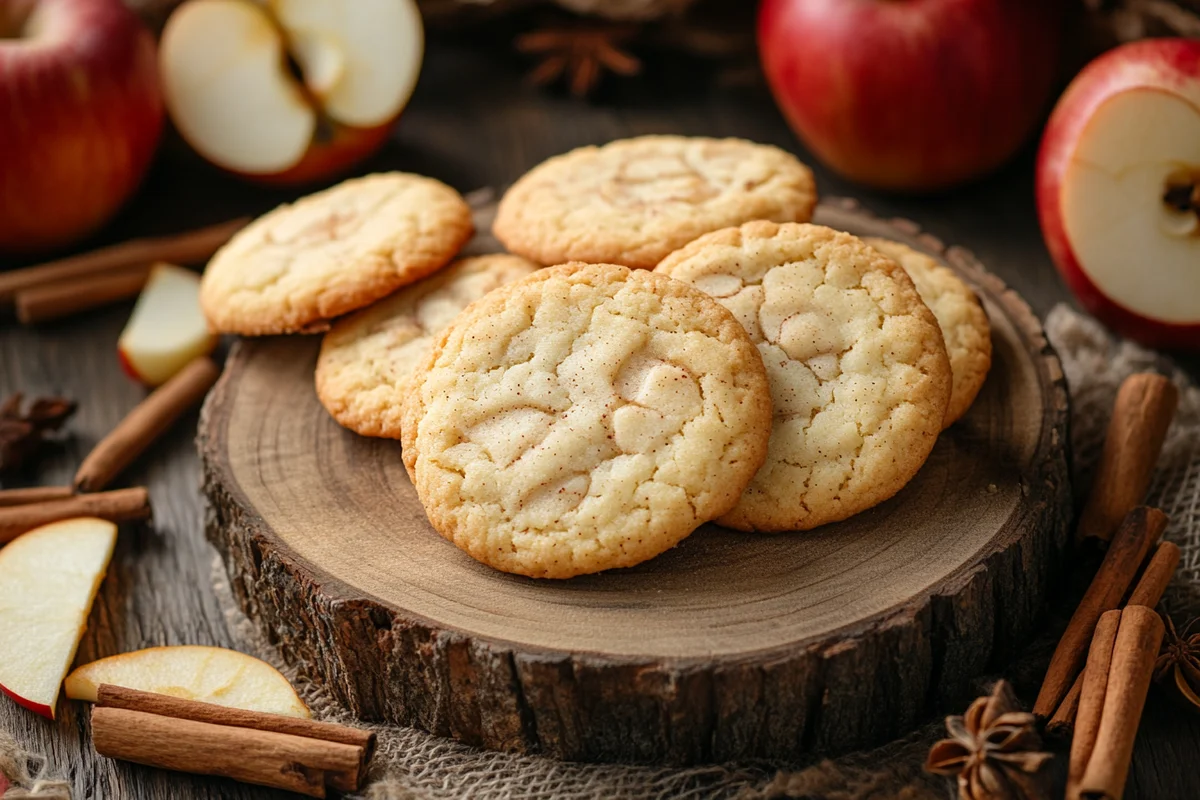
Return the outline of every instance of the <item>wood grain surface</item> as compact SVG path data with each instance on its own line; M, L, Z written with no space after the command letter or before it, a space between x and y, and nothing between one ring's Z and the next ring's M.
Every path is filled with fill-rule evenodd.
M645 77L607 85L594 105L526 88L521 79L526 65L500 47L431 41L420 85L391 145L364 169L405 169L433 175L465 191L509 183L540 160L569 148L628 135L659 132L742 136L803 152L761 87L720 88L708 67L685 59L648 58ZM190 416L145 455L122 480L125 485L149 484L156 511L153 528L123 527L116 554L81 643L78 663L145 646L172 644L234 645L211 587L212 550L204 540L199 467L193 443L195 416ZM68 483L83 456L144 394L118 371L114 345L131 307L125 304L30 330L0 319L0 392L61 393L81 399L81 409L69 426L73 437L50 455L40 470L11 485ZM1040 242L1033 200L1031 147L1007 169L981 183L946 196L913 199L867 194L814 165L823 194L858 195L876 212L919 220L925 231L967 247L1030 303L1039 316L1067 297ZM76 799L131 800L279 800L295 796L212 778L193 777L99 758L92 751L85 707L63 702L56 722L41 719L0 697L0 727L12 733L22 745L47 757L50 771L73 782ZM266 210L296 194L250 187L197 163L177 141L170 140L138 199L90 246L176 231ZM1169 705L1153 692L1138 737L1126 799L1149 800L1200 797L1200 718ZM1058 594L1054 617L1065 623L1069 599ZM0 268L19 264L0 260Z
M285 337L239 342L203 412L198 438L210 506L209 536L224 557L243 609L360 716L420 727L489 748L547 754L564 759L683 763L789 757L808 750L837 751L887 741L907 731L935 709L965 702L971 680L1028 639L1061 559L1071 509L1065 452L1067 400L1061 369L1028 305L960 250L947 261L980 292L992 323L995 358L990 377L967 417L942 435L925 467L896 498L850 520L805 534L761 536L706 525L673 550L638 567L556 582L505 575L473 560L432 531L402 464L398 443L364 438L340 429L320 406L312 389L317 337ZM937 249L937 245L845 202L823 204L816 219L837 228Z

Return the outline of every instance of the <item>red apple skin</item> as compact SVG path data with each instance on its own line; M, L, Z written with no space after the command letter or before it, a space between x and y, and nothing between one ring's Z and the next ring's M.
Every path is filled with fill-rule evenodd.
M1058 69L1063 11L1062 0L762 0L758 18L758 40L763 68L777 103L797 134L820 161L856 182L888 190L924 192L945 189L974 179L1001 165L1031 135L1047 107Z
M0 684L0 691L9 697L19 705L41 716L51 719L55 718L54 710L45 704L35 703L17 695L5 687Z
M322 142L314 141L299 162L281 173L269 174L233 173L251 182L266 186L279 187L301 186L344 175L360 163L376 153L385 145L398 118L391 121L371 128L358 128L336 125L329 139Z
M1057 103L1045 129L1037 158L1036 199L1044 241L1060 274L1083 307L1117 333L1155 348L1200 350L1200 324L1171 324L1146 318L1122 306L1119 301L1106 295L1093 283L1077 261L1066 233L1061 204L1062 180L1075 147L1087 123L1102 103L1124 90L1153 88L1190 98L1200 108L1200 39L1162 38L1129 43L1101 55L1079 73Z
M90 233L107 221L136 189L155 152L162 126L163 106L158 84L154 36L120 0L19 0L0 12L0 17L30 8L26 39L0 39L0 252L33 252L62 247Z
M145 379L138 373L133 364L122 349L118 345L117 352L119 365L123 373L131 379L137 382L145 384Z

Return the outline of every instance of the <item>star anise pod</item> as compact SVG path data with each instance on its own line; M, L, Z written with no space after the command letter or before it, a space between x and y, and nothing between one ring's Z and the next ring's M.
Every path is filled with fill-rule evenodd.
M618 46L632 37L637 30L629 26L551 27L531 32L517 38L516 47L520 52L541 57L541 61L529 75L530 81L537 85L548 85L565 77L570 91L577 97L585 97L595 89L606 70L626 77L638 74L641 69L641 61Z
M1174 685L1187 702L1200 707L1200 662L1200 632L1193 632L1193 628L1200 622L1200 617L1189 620L1180 633L1169 615L1162 614L1166 629L1161 648L1155 664L1154 677L1157 682L1169 686ZM1180 683L1181 679L1186 684L1187 690Z
M1039 750L1042 746L1033 714L1021 711L1009 685L1003 680L997 683L989 696L975 699L964 716L948 716L945 724L951 737L939 741L931 749L925 765L926 770L934 774L957 776L958 793L960 800L1037 800L1046 796L1044 784L1037 774L1043 765L1052 758L1052 754Z
M43 397L35 399L27 412L22 413L22 394L14 393L0 407L0 474L18 470L27 464L39 451L46 435L59 429L74 412L76 408L75 402L59 397Z

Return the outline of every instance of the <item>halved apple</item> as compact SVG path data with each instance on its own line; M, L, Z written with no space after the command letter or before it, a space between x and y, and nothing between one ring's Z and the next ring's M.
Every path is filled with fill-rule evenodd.
M1117 331L1152 346L1200 349L1200 40L1159 38L1131 43L1108 52L1088 65L1073 81L1049 119L1038 160L1037 199L1045 240L1059 271L1085 307Z
M106 684L225 706L309 719L310 712L283 675L266 662L234 650L207 646L167 646L145 649L108 657L79 667L66 678L65 687L68 698L95 702L100 684Z
M52 523L25 533L0 550L0 690L28 709L53 720L58 693L82 635L95 595L109 565L117 535L117 525L96 518L78 518Z
M189 0L174 11L164 29L160 45L159 63L167 109L178 131L203 157L226 170L274 183L304 183L341 172L380 148L415 87L423 56L423 26L415 0Z
M173 376L194 359L213 352L219 337L209 331L199 303L200 276L195 272L169 264L157 264L153 269L128 322L118 341L118 352L122 368L132 377L150 386L158 386Z

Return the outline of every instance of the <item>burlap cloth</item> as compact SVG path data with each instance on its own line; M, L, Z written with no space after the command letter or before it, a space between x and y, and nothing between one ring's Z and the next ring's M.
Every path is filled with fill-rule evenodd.
M51 770L44 757L24 751L7 731L0 730L0 787L8 784L7 791L0 790L6 800L71 800L70 782L47 777Z
M380 745L363 798L370 800L411 800L532 798L538 800L665 800L669 798L755 798L792 797L816 800L942 800L950 795L948 782L922 773L921 766L931 743L942 735L942 724L935 720L906 738L873 751L788 765L766 764L728 765L682 769L564 763L546 759L480 751L409 728L374 725ZM1182 547L1182 563L1165 601L1173 614L1180 618L1200 612L1200 390L1166 358L1132 344L1113 340L1098 323L1060 305L1046 319L1047 334L1061 357L1071 391L1074 486L1089 486L1116 390L1123 378L1136 371L1156 371L1171 376L1181 389L1180 406L1155 474L1148 502L1165 510L1172 518L1165 536ZM220 559L214 559L214 582L230 628L242 649L276 665L292 680L316 717L359 726L319 685L311 682L293 665L287 665L234 604ZM65 797L62 785L39 780L40 763L18 752L0 735L0 771L20 767L11 777L20 794L10 790L4 800L16 797ZM1005 675L1034 690L1056 635L1052 629L1029 648L1030 654L1008 668ZM981 693L989 679L980 679Z

